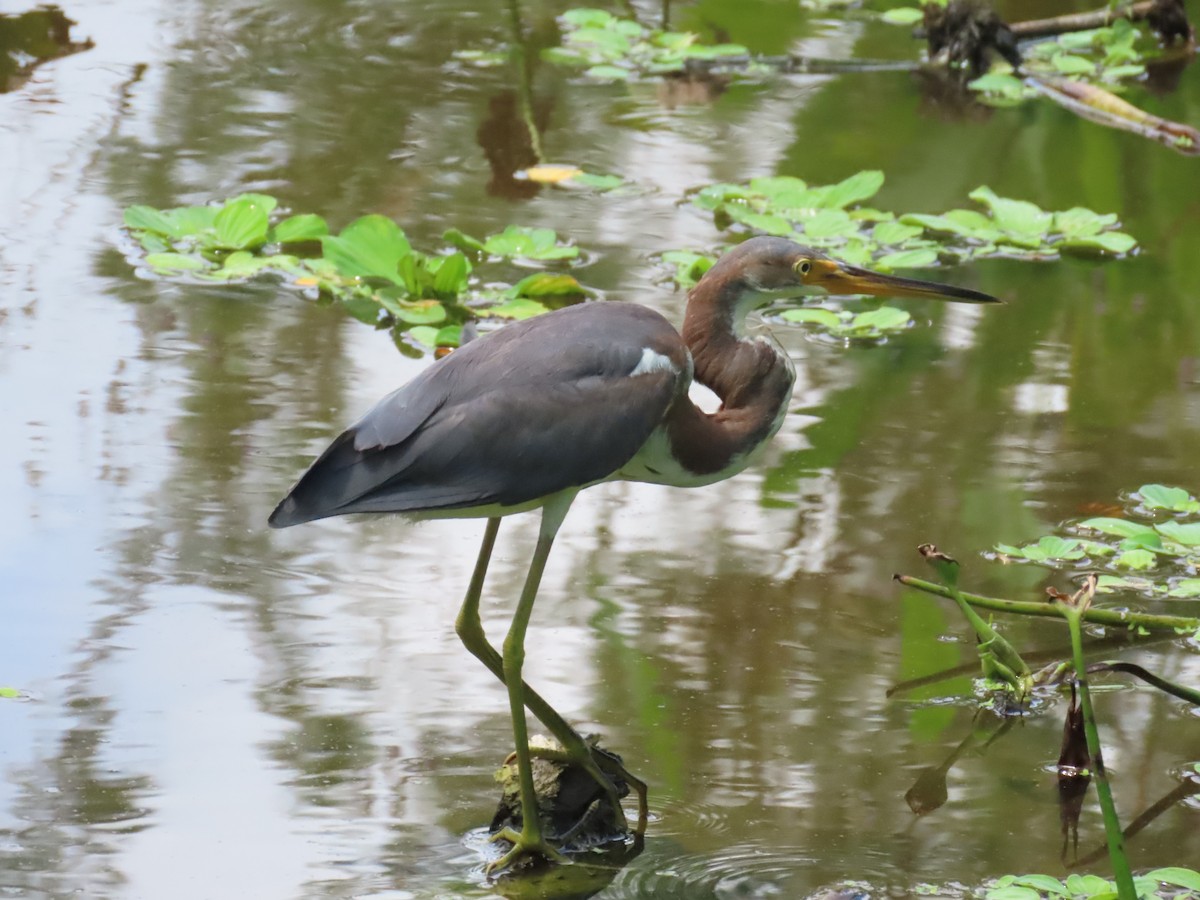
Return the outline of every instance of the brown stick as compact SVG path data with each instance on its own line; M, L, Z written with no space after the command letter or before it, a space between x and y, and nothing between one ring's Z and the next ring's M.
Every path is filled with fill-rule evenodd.
M1011 23L1010 28L1019 39L1026 39L1050 36L1070 32L1087 30L1107 26L1117 19L1126 17L1135 22L1145 19L1154 7L1154 0L1145 0L1131 6L1117 9L1103 9L1042 19Z

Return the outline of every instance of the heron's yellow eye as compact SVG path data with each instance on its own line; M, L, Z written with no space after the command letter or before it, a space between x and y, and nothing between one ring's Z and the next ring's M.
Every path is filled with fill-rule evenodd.
M802 259L794 264L794 271L803 276L807 276L811 269L811 261L807 259Z

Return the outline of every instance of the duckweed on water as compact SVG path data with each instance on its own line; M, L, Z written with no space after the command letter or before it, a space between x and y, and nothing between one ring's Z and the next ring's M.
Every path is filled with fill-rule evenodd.
M444 236L450 247L430 255L414 249L400 227L386 216L363 215L334 236L322 217L308 213L278 218L276 198L261 194L243 194L220 205L203 205L161 210L142 205L126 209L125 224L146 254L139 261L160 276L223 282L241 282L268 273L340 304L357 319L372 325L390 327L398 340L409 339L425 346L458 346L462 322L475 317L522 318L580 299L590 293L570 273L538 271L510 285L481 287L472 277L475 265L499 260L570 261L580 256L578 248L560 241L552 229L513 226L480 241L452 228Z

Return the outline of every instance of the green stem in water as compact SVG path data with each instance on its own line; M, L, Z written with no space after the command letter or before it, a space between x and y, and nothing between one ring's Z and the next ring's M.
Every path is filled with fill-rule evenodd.
M1200 619L1187 617L1151 614L1122 610L1094 609L1086 610L1081 616L1083 620L1094 624L1132 628L1141 626L1148 629L1173 630L1182 634L1200 632ZM1061 618L1060 614L1051 603L1007 600L962 592L958 594L971 606L1007 613L1022 615ZM939 584L907 575L897 575L893 578L902 584L949 599L955 599L951 590Z
M1110 858L1117 886L1119 900L1138 900L1133 878L1124 846L1124 839L1103 760L1095 714L1091 701L1083 650L1081 622L1084 613L1076 607L1057 602L1051 607L1066 619L1070 632L1076 679L1079 690L1086 738L1095 773L1097 795L1101 808Z

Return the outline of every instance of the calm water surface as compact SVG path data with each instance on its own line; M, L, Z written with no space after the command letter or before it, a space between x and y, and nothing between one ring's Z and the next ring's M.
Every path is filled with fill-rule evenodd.
M1200 488L1200 178L1195 162L1131 136L1104 132L1044 103L962 117L904 73L775 78L756 83L595 85L533 62L527 95L546 158L624 175L637 189L609 197L531 189L509 175L533 160L517 72L456 61L454 47L498 48L513 39L511 17L485 3L77 1L67 11L96 48L47 65L0 103L0 620L0 684L25 690L27 702L0 701L0 894L21 897L490 897L472 834L492 816L491 772L511 744L504 692L460 646L452 630L482 522L335 521L269 534L265 517L315 451L384 392L421 370L383 335L270 283L219 288L144 280L124 258L120 212L132 202L171 206L261 189L339 226L368 211L388 214L427 247L449 226L484 235L510 222L553 226L590 252L582 277L613 301L639 300L678 319L683 303L652 254L718 243L711 220L678 203L688 187L779 172L825 184L871 166L888 172L880 207L941 212L980 184L1057 209L1079 204L1117 213L1145 250L1129 262L981 263L947 276L1009 299L1004 309L910 305L919 326L879 347L837 348L779 328L799 371L792 416L761 466L701 492L607 484L579 498L554 552L530 632L528 676L571 721L597 732L651 783L653 820L644 853L617 875L603 897L796 897L851 878L900 894L922 882L971 883L1012 870L1064 873L1054 779L1063 703L1051 703L986 747L969 746L948 772L946 805L917 818L904 793L974 732L982 743L999 723L974 717L966 679L889 700L891 684L973 659L963 627L945 607L893 587L892 572L916 569L914 545L932 539L968 563L968 582L986 592L1031 596L1066 577L979 559L996 541L1019 542L1150 480ZM1179 770L1200 760L1195 711L1142 689L1106 691L1100 701L1118 803L1128 819L1180 786ZM839 23L782 3L705 0L672 8L673 23L776 52L900 59L916 54L900 33L858 16ZM1175 804L1130 843L1136 866L1200 864L1200 803ZM504 526L483 610L491 634L502 634L536 534L536 517L515 517ZM1173 91L1132 96L1160 115L1200 123L1200 70L1191 66ZM1173 644L1127 654L1192 685L1200 682L1196 649ZM532 3L516 10L531 50L550 41L560 4ZM1022 646L1061 647L1061 631L1013 625ZM1081 853L1103 838L1090 798L1079 827ZM1014 16L1050 5L1007 4Z

